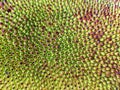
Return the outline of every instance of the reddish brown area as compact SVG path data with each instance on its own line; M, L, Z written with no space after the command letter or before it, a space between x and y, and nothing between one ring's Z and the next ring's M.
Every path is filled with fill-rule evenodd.
M93 8L91 9L89 11L89 9L85 11L85 12L84 16L82 16L78 19L81 21L85 20L86 21L91 21L93 17L94 11L93 13Z
M112 37L108 37L105 39L106 43L110 44L110 45L115 47L113 48L117 48L119 46L116 44L117 43L112 41Z
M8 12L11 12L13 10L13 6L12 5L8 5L10 4L5 1L4 2L0 2L0 9L2 9Z
M114 0L114 7L115 9L119 9L120 7L120 6L116 4L119 3L120 3L120 0Z
M0 2L0 9L3 8L4 4L3 2Z
M89 4L86 5L86 3L85 3L86 9L83 8L82 11L84 11L83 14L83 16L81 16L81 11L79 11L73 15L76 16L74 17L80 16L79 21L84 21L82 20L89 21L93 21L91 20L95 17L92 15L97 15L98 14L98 10L95 9L97 8L95 8Z
M106 18L108 16L110 16L110 7L109 6L105 6L101 12L102 15Z
M120 66L117 63L113 62L113 63L111 63L111 60L109 60L109 56L102 56L102 58L98 58L99 59L99 62L97 62L101 64L101 67L99 68L99 70L96 71L98 75L101 75L102 73L105 73L106 74L106 77L110 77L113 74L116 77L116 76L120 76ZM103 69L105 69L105 68L109 68L110 70L106 70L105 72L102 71ZM115 60L117 60L116 58ZM111 59L114 60L114 59ZM113 71L112 71L113 70ZM112 71L112 72L111 71Z
M120 78L120 65L116 71L116 75L119 75Z
M98 4L98 7L102 8L99 11L97 7L95 8L95 6L97 6L97 5L94 6L92 6L88 4L88 5L85 4L86 5L86 9L83 8L84 14L83 16L81 16L81 12L79 11L77 13L74 14L75 17L80 16L79 21L82 21L85 20L85 21L91 21L92 20L92 18L96 18L92 16L95 15L96 17L98 17L98 12L100 14L100 16L104 16L106 18L106 17L109 17L113 15L112 13L113 13L113 12L111 12L111 10L110 10L110 5L109 4ZM115 8L114 14L119 7L118 5L113 5L117 8ZM118 2L118 1L115 1ZM97 3L96 4L97 4ZM95 20L95 19L94 19Z
M91 20L91 19L93 16L92 10L88 11L90 10L87 10L85 15L79 19L87 21Z
M90 27L89 25L88 29L92 30L91 31L89 34L91 37L92 35L92 37L95 41L97 45L103 46L103 44L104 43L100 42L100 40L104 34L104 29L101 28L104 27L106 28L106 26L102 26L102 22L98 19L97 20L94 16L93 18L93 15L96 15L97 18L98 16L97 17L98 12L100 13L98 14L102 14L100 16L102 17L103 15L106 19L107 16L110 17L109 19L111 19L112 16L113 18L112 17L113 20L117 17L112 14L111 15L110 8L109 6L101 5L101 9L102 10L98 11L96 9L92 7L91 9L89 5L87 8L88 8L85 12L84 16L80 17L79 20L80 21L86 20L84 21L86 21L85 26L87 26L86 22L87 24L87 21L91 21L91 19L93 23L94 21L94 25ZM78 12L73 15L76 17L80 15L80 14L79 10ZM103 30L98 30L101 29Z
M104 31L100 30L96 30L98 31L91 31L88 35L92 36L92 37L98 45L100 42L100 40L104 34ZM102 43L101 42L101 44L102 44Z
M91 35L96 42L98 46L99 45L101 44L104 45L104 41L105 42L109 44L115 48L113 49L108 48L110 49L106 49L108 50L108 54L105 55L107 56L99 56L101 55L97 56L97 58L99 61L99 63L102 62L101 65L102 66L101 69L104 69L103 65L107 64L106 65L108 66L105 66L111 69L109 70L113 69L111 70L114 70L114 76L120 76L120 66L116 63L111 63L111 59L108 58L112 56L118 56L114 54L114 50L117 49L117 45L113 40L112 42L112 37L110 36L108 37L102 42L99 41L100 38L96 38L96 34L98 37L100 34L100 31L98 35L98 33L97 30L96 32L92 32L88 35ZM96 47L97 46L92 46L94 47L89 48L89 52L90 52L89 56L89 60L95 59L94 58L94 57L97 53L96 54L97 49L92 49ZM102 75L100 74L105 73L106 75L106 77L108 77L112 75L111 71L110 71L106 71L106 73L101 71L100 69L98 72L97 70L98 75ZM118 60L117 57L113 57L112 60ZM112 65L112 67L109 67L109 65ZM102 50L102 46L101 49L101 51L103 51L105 50ZM103 35L103 32L101 32L102 34L101 35Z
M120 0L114 0L115 3L120 2Z
M101 23L98 19L94 21L95 26L96 25L101 24Z
M112 69L114 69L114 71L115 75L119 75L120 77L120 66L116 63L112 63Z
M115 5L115 9L119 9L120 7L119 5Z
M92 37L95 39L100 40L100 39L104 34L104 32L102 31L96 31L98 32L93 32Z

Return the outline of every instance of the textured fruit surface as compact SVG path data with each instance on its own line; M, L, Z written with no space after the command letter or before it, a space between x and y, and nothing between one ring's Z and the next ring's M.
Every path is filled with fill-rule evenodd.
M0 90L120 90L120 0L0 0Z

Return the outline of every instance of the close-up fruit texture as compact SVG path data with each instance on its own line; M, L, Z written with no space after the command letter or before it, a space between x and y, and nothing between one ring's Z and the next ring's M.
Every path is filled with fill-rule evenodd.
M0 90L120 90L120 0L0 0Z

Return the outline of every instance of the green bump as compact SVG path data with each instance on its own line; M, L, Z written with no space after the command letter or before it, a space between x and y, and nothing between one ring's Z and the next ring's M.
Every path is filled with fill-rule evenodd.
M119 46L118 51L120 54L120 48Z

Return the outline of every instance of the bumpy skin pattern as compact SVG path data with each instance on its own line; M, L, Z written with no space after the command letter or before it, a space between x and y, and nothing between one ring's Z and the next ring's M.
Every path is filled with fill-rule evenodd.
M119 0L1 0L0 3L0 90L120 90L120 11Z

